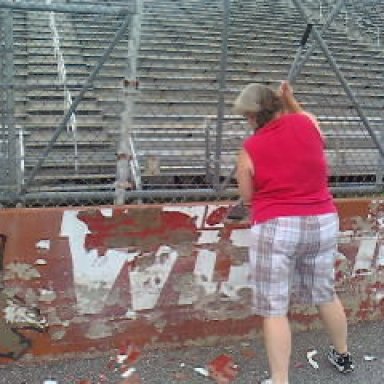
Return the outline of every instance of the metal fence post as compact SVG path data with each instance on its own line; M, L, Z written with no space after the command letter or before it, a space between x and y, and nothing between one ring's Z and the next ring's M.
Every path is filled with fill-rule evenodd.
M220 67L218 81L219 87L218 94L219 92L218 100L216 133L215 154L214 161L214 188L220 189L221 163L222 139L224 121L225 107L226 76L228 56L228 42L230 10L230 0L223 0L223 24L221 38L221 46Z
M128 45L127 65L124 83L124 109L121 116L120 139L117 156L115 194L115 204L120 205L125 203L126 190L133 188L142 189L141 180L141 172L134 144L133 135L134 116L137 93L138 93L137 64L141 35L141 31L143 4L143 0L136 0L136 5L137 13L133 16Z
M14 114L15 114L15 99L13 86L14 80L14 47L13 24L13 14L12 10L6 10L4 13L4 56L3 61L4 79L6 83L10 85L4 92L5 99L4 112L5 117L4 122L4 136L6 151L6 157L8 164L8 179L9 191L12 193L17 193L19 189L18 181L17 158L17 139Z

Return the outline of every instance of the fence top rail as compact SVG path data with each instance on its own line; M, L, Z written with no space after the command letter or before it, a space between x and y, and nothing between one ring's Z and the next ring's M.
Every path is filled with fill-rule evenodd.
M59 4L61 3L47 4L42 1L18 1L0 0L0 9L6 9L30 11L42 11L62 13L92 14L98 14L119 16L137 13L134 5L121 7L115 6L90 5L86 4L73 4L67 3Z

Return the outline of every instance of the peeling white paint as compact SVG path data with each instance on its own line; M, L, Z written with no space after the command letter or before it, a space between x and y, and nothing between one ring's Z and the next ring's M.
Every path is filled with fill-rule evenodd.
M376 302L379 303L384 299L384 290L378 290L375 295Z
M65 336L66 334L66 330L64 329L59 329L61 330L56 330L50 333L50 336L52 340L58 341L62 340Z
M126 313L125 312L125 317L128 319L134 320L137 319L137 312L132 310L133 309L128 309Z
M100 210L100 211L104 217L107 217L112 218L113 216L113 209L111 208L103 208L101 209Z
M252 241L251 243L252 238L250 229L236 229L231 232L231 234L230 239L233 245L237 247L248 247L252 245Z
M248 262L241 265L231 266L228 281L221 284L220 291L221 292L232 299L235 300L239 299L237 292L242 289L254 289L253 285L249 283L250 266Z
M40 289L40 294L39 301L47 302L51 302L55 300L57 296L55 291L44 289Z
M51 245L51 244L50 240L40 240L40 241L36 243L36 248L44 250L49 250Z
M198 253L195 264L194 273L195 275L200 277L202 281L212 282L216 263L216 252L208 250L202 249Z
M346 256L342 253L338 251L336 251L336 255L335 259L338 260L348 260Z
M213 279L215 270L216 260L216 252L211 251L202 249L204 250L199 250L198 254L196 258L195 266L193 274L195 278L193 283L194 287L181 292L178 301L179 305L190 305L194 303L199 299L198 294L198 289L196 288L202 287L206 295L214 294L218 289L218 282L214 282Z
M230 267L229 275L227 281L219 283L220 282L213 281L216 262L216 252L205 250L200 250L196 260L194 272L195 279L192 289L181 292L179 299L179 305L190 305L202 298L198 296L199 288L202 288L207 296L219 292L234 300L239 299L238 291L245 288L253 289L253 285L249 283L250 266L248 262L241 265L234 265Z
M340 231L338 237L338 243L341 244L346 244L351 243L354 238L354 231L350 230L346 230L348 231Z
M373 266L373 260L377 244L378 236L376 235L371 237L360 240L360 244L356 258L353 272L353 276L355 276L358 270L364 270L371 271Z
M380 245L376 262L376 268L383 267L384 267L384 245Z
M148 267L143 271L134 271L130 272L132 303L132 309L135 311L147 309L153 309L156 305L161 294L161 292L166 282L179 255L175 250L167 246L160 246L156 254L156 262L152 265Z
M35 279L40 277L40 274L32 265L24 263L11 263L6 265L5 270L4 276L4 280L18 279L23 280L30 280Z
M178 212L186 215L192 218L195 218L195 224L198 229L203 227L203 223L205 210L205 206L189 206L191 207L185 206L166 206L162 208L163 212Z
M379 217L381 218L377 218L377 220L376 220L379 227L381 230L384 226L384 217Z
M198 240L198 244L215 244L220 240L219 233L220 233L219 230L203 230L199 232L200 235Z
M90 326L88 330L85 335L87 338L92 339L98 339L112 336L113 332L113 328L103 320L95 320L90 323Z
M39 266L45 265L49 264L48 263L45 259L37 259L34 264L37 265L41 265Z
M82 314L86 314L98 313L100 309L106 302L109 292L118 276L125 263L133 261L139 253L111 249L106 251L106 253L103 257L99 257L96 250L85 250L85 240L86 236L89 232L87 225L76 217L79 212L75 210L64 211L62 222L61 231L60 235L68 237L72 257L73 269L74 287L87 286L88 290L82 290L76 289L77 304L78 312ZM103 215L112 216L112 209L102 209ZM101 295L99 288L101 284L104 289ZM92 290L98 293L97 295L92 295Z

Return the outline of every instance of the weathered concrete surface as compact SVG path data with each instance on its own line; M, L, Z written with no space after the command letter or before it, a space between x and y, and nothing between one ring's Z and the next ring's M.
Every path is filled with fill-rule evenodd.
M211 343L222 337L242 337L260 331L260 320L251 313L251 287L248 282L247 222L229 222L225 220L228 204L198 204L180 205L80 208L11 209L0 211L0 253L2 284L0 295L0 363L12 362L16 359L42 359L76 355L83 352L94 353L111 350L128 341L155 346L168 343L187 344ZM342 220L336 269L338 291L346 307L350 322L384 319L384 202L372 200L340 200L338 204ZM295 329L308 329L317 327L319 323L316 310L296 306L292 308L291 316Z

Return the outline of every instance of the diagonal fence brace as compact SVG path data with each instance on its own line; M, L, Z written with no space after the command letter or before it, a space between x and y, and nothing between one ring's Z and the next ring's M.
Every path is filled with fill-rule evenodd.
M308 36L304 35L289 72L288 79L291 84L293 84L303 68L306 63L313 53L317 45L315 40L308 49L300 60L306 41L305 36L306 38L310 37L308 32ZM339 0L335 6L332 11L328 16L320 32L321 36L327 31L334 20L340 12L341 9L345 2L345 0ZM313 24L308 24L307 29L310 25L310 32L311 32Z
M353 92L344 76L340 70L328 47L326 43L321 36L319 32L315 26L312 26L312 32L313 36L317 41L319 45L326 57L330 65L351 101L363 123L370 135L375 145L380 153L381 157L384 157L384 148L378 136L373 129L370 124L370 123L363 110L356 98ZM300 0L292 0L296 7L299 11L302 17L307 24L310 24L310 20L306 13L306 11Z

